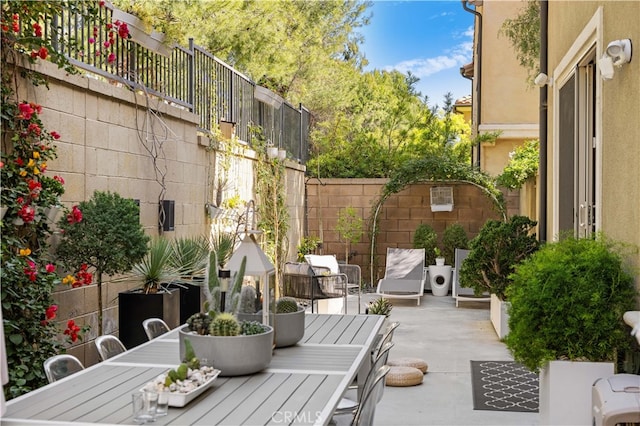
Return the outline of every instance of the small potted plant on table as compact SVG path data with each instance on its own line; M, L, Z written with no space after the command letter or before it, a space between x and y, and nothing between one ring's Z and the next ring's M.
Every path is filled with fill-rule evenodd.
M236 316L229 312L224 312L219 308L220 281L218 277L218 265L216 253L212 251L210 255L209 265L207 273L207 286L205 308L205 312L198 313L189 318L186 324L179 329L180 351L180 358L184 358L185 340L189 340L204 365L212 366L221 371L220 376L235 376L255 373L267 367L271 362L274 338L274 331L272 327L253 321L239 321ZM239 270L236 275L232 289L239 289L242 285L246 264L246 257L242 260Z

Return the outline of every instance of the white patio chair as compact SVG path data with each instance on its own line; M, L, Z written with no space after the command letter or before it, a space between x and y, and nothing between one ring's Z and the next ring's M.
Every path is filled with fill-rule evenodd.
M83 365L79 359L72 355L66 354L61 354L59 355L55 355L45 360L43 364L44 370L49 383L51 383L75 373L84 369Z
M170 331L169 327L162 319L158 318L151 318L144 320L142 325L149 340L151 340L157 337Z
M346 299L349 289L358 289L358 313L360 313L361 292L360 288L361 274L361 270L359 265L343 264L339 263L334 255L305 255L306 262L312 266L317 274L324 270L329 277L334 277L339 280L339 285L346 285L347 290L345 294L345 302L344 312L347 313L347 303Z
M470 250L455 248L455 257L453 275L452 297L455 299L457 308L460 301L465 301L490 302L490 294L485 292L484 295L476 296L472 288L461 287L459 280L459 272L463 262L468 257Z
M386 298L409 299L416 299L418 306L424 293L424 289L426 278L426 271L424 267L425 259L425 249L419 249L387 248L385 275L378 283L376 294Z
M126 349L122 342L115 336L111 335L104 335L98 337L94 340L98 353L100 360L104 361L108 359L126 351Z

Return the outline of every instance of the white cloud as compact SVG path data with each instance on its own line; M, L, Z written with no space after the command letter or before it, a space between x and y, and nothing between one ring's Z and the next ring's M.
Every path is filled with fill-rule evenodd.
M415 76L419 78L424 78L437 73L441 71L459 67L471 61L473 48L473 27L470 27L461 34L468 39L456 45L441 55L429 58L419 58L402 61L394 65L386 66L384 69L388 71L392 70L396 70L406 74L409 70Z

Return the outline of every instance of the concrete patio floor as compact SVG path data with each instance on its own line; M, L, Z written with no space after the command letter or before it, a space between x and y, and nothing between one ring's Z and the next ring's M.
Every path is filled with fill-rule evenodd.
M436 297L428 293L422 299L420 306L416 306L416 300L391 300L394 306L389 319L400 323L393 336L394 345L388 358L407 357L419 357L428 363L428 371L421 385L410 387L385 387L383 398L377 405L374 425L538 425L538 413L505 412L477 410L473 409L470 367L470 360L513 360L506 347L498 338L490 322L488 303L474 302L461 302L457 309L453 297ZM348 313L357 312L357 296L348 296ZM351 415L334 416L337 425L350 425ZM378 297L373 294L362 294L362 305Z

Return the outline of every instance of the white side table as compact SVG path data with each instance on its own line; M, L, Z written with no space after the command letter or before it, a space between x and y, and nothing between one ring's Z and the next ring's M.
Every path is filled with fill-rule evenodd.
M451 265L438 266L434 265L428 266L429 270L429 277L432 294L435 296L447 296L451 285L452 269Z

